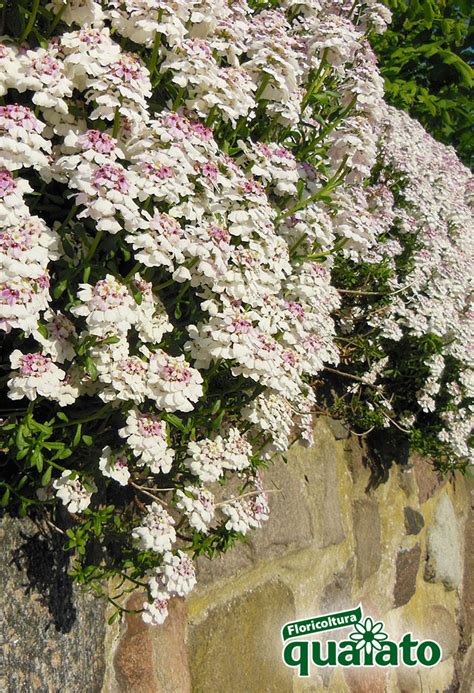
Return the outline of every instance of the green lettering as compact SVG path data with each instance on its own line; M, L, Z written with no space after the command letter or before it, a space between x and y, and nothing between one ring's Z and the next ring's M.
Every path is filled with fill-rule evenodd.
M398 648L396 643L390 641L386 641L381 643L382 647L380 651L375 652L375 663L380 666L390 666L388 665L397 666L398 664Z
M417 649L416 656L419 662L423 665L429 667L436 665L440 661L442 654L442 650L438 643L431 641L427 640L420 643ZM430 651L430 656L429 659L426 655L426 651L428 648Z
M343 641L339 643L338 664L342 666L360 666L360 651L356 647L356 643L348 640L349 641Z
M308 649L309 643L304 641L300 642L290 642L284 647L283 654L283 659L286 665L290 667L299 667L298 676L303 677L309 677L309 666Z
M337 662L336 655L336 647L337 643L334 641L327 641L327 655L325 659L322 656L322 643L318 641L312 641L312 660L315 665L320 667L329 666L335 666Z
M418 640L411 640L411 633L406 633L403 638L399 644L399 646L402 651L402 660L405 665L410 666L414 666L418 663L416 660L411 658L410 651L418 645Z

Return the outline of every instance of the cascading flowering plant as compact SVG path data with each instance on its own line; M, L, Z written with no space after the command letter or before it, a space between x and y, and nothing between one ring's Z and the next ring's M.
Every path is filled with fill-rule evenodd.
M383 104L383 86L368 38L391 21L386 7L372 0L239 1L221 0L53 0L47 5L7 2L0 54L0 311L5 395L0 441L6 459L0 481L2 506L12 503L67 535L67 548L75 550L74 578L100 591L104 579L119 575L128 589L147 588L142 618L152 624L164 622L170 597L186 595L197 583L193 558L222 551L268 518L269 504L262 469L296 439L312 444L312 413L327 410L351 417L352 423L409 429L417 446L437 455L441 466L464 466L469 454L472 338L468 264L473 257L468 232L471 177L450 149L434 142L414 121ZM328 404L318 386L330 377L337 396ZM92 547L100 544L100 559L92 558Z

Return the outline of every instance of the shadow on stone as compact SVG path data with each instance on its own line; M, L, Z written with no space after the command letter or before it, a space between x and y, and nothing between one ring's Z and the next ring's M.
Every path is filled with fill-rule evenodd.
M59 537L51 536L40 530L34 534L30 535L20 531L20 535L24 542L13 553L12 562L29 582L24 585L26 596L33 592L40 594L41 602L48 610L51 616L51 626L53 623L57 632L64 633L70 632L76 620L76 611L73 600L73 582L72 577L68 575L69 563L69 554L64 549L63 540Z
M390 469L394 463L403 466L408 464L410 448L408 436L403 432L390 428L391 429L376 430L367 435L367 446L368 450L367 463L371 474L367 490L369 491L388 481Z

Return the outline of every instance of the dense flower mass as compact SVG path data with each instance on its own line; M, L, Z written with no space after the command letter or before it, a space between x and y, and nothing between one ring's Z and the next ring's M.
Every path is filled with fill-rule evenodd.
M68 529L68 548L78 550L74 576L83 584L118 574L133 587L147 581L146 623L163 623L171 596L185 596L196 584L194 557L220 552L268 519L269 498L261 468L297 440L312 445L312 413L326 411L347 417L360 432L379 427L401 431L445 469L467 464L473 417L472 243L472 176L450 149L433 141L415 121L384 104L382 82L370 44L371 33L384 31L391 15L379 2L182 0L52 0L36 18L33 6L19 38L13 26L0 45L0 324L3 335L6 401L0 432L1 449L11 452L11 477L0 480L3 506L17 499L24 514L33 504L72 514L75 529ZM89 566L89 544L102 544L102 567Z

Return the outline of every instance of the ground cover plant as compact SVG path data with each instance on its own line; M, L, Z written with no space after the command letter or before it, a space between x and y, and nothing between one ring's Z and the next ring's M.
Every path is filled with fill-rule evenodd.
M186 595L196 584L194 557L222 552L268 519L268 496L263 470L297 439L311 446L313 415L329 413L345 419L356 431L397 431L445 472L467 468L472 424L471 230L472 176L452 149L434 141L417 122L383 102L383 82L369 41L390 23L390 11L377 2L226 2L222 0L25 1L3 3L0 60L0 323L2 334L1 505L32 517L63 536L76 581L106 595L121 611L122 605L104 588L108 577L122 580L120 591L147 590L143 619L157 625L166 618L169 597Z

